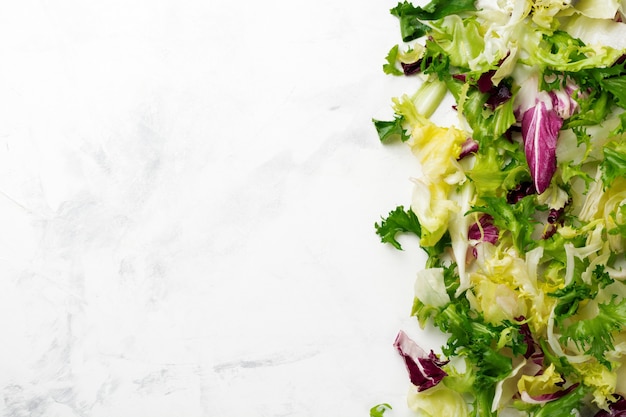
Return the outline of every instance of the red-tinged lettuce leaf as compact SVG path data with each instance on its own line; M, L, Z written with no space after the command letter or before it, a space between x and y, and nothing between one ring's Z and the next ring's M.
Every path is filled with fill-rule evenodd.
M535 106L524 112L521 123L522 131L524 142L526 159L530 169L530 173L535 185L536 190L540 195L547 189L556 170L556 145L559 132L563 124L563 120L554 109L548 109L545 103L538 101Z
M401 330L397 336L394 345L403 358L405 362L411 383L416 386L418 391L420 392L433 387L437 385L447 374L441 367L448 362L439 360L432 350L427 354L411 339Z

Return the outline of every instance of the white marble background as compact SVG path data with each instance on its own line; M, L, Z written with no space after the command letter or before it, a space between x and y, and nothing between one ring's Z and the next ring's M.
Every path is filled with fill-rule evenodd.
M19 0L0 1L0 415L13 417L306 416L369 416L369 407L382 402L392 403L394 416L404 415L407 376L391 344L399 328L415 326L409 318L414 274L423 260L414 241L406 240L403 254L379 243L372 224L397 205L410 202L410 176L416 173L415 161L404 146L381 146L369 118L390 116L390 97L412 89L414 81L394 80L381 72L384 55L399 39L398 23L388 12L395 0L240 1L190 0Z

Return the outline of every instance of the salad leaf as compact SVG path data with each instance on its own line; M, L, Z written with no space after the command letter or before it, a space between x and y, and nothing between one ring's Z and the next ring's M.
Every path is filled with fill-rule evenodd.
M423 36L430 31L430 27L420 21L419 17L417 16L419 8L416 8L410 3L406 1L399 4L394 8L390 10L391 14L399 18L402 38L403 42L408 42Z
M602 410L597 413L594 417L626 417L626 398L620 397L617 401L609 405L608 410Z
M607 349L613 349L613 336L615 332L622 329L626 323L626 299L618 301L614 298L609 302L598 305L598 313L595 317L578 321L563 329L563 333L561 337L564 342L571 340L580 348L585 349L585 353L594 356L601 363L610 366L610 365L604 354Z
M522 117L522 135L524 139L525 152L530 171L538 193L543 193L548 187L556 170L556 143L563 121L558 115L554 109L548 109L545 103L539 102L532 108L527 110Z
M484 48L484 39L481 33L480 23L473 19L463 19L458 15L452 15L447 18L431 24L439 30L432 32L433 39L443 51L450 59L450 64L457 67L466 68L471 68L470 62L476 59ZM455 4L458 2L446 2L449 4Z
M397 336L394 345L404 360L412 384L416 386L418 392L426 390L433 387L441 382L441 381L447 374L442 368L447 362L439 359L432 350L427 354L411 339L404 332L400 331Z
M376 405L370 409L370 417L383 417L386 411L392 409L391 405L387 403L382 403L377 405Z
M381 142L386 143L398 138L403 142L407 141L409 137L406 132L403 126L404 122L403 117L395 117L394 121L383 121L372 119L372 120L379 136Z
M601 164L602 172L602 180L605 187L609 186L617 177L626 177L626 143L615 143L615 142L603 148L604 158Z
M418 219L414 212L411 209L405 210L403 206L398 206L380 223L375 223L376 233L380 236L382 243L390 243L397 249L402 250L401 244L396 239L396 235L399 233L411 233L417 236L418 238L421 237L421 227Z
M405 0L390 12L399 19L402 41L411 42L406 53L397 45L388 53L386 72L406 75L421 72L416 92L393 99L394 121L374 123L384 144L399 137L416 157L421 170L415 179L410 211L400 207L375 228L382 241L401 249L396 233L414 233L428 256L424 268L417 275L412 313L422 330L430 323L446 337L439 356L416 348L401 335L395 343L408 368L411 387L407 400L410 408L424 415L559 417L595 414L599 417L623 414L626 385L621 381L626 364L626 29L626 5L623 1L487 0L450 2L435 0L419 8ZM454 100L452 119L441 125L432 120L446 96Z
M622 108L626 108L626 77L619 77L615 78L611 78L603 79L601 82L602 87L607 91L612 94L615 99L615 103Z
M537 222L534 215L538 209L544 210L546 208L538 206L535 200L535 196L531 195L523 198L514 204L509 204L505 197L496 197L486 196L482 198L486 205L476 207L471 211L476 211L484 213L491 216L493 223L500 231L501 239L505 233L510 233L514 245L519 251L529 250L536 246L537 242L532 237L534 227Z
M444 384L440 384L433 388L425 391L409 393L407 400L409 408L414 411L419 412L421 416L428 417L453 416L458 417L469 417L469 411L466 403L463 397L458 393L448 388Z
M386 64L383 65L383 70L386 74L400 76L404 74L397 66L398 59L399 45L394 45L390 50L386 58Z
M578 385L572 392L554 401L549 402L542 406L532 417L568 417L579 416L578 410L580 409L586 392L584 385Z

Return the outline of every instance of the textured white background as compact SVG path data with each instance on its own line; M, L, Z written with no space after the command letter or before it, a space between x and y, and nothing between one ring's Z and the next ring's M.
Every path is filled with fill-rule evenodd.
M372 405L391 402L396 417L404 414L408 378L392 344L399 327L414 332L415 323L409 319L414 275L423 260L415 241L406 238L404 253L379 243L372 224L397 205L410 203L410 176L417 174L416 162L404 146L380 146L370 117L391 117L390 97L414 90L415 80L397 80L383 74L381 67L388 49L400 40L398 23L388 12L395 0L240 1L194 0L22 0L0 2L0 404L1 416L90 417L229 416L367 416Z

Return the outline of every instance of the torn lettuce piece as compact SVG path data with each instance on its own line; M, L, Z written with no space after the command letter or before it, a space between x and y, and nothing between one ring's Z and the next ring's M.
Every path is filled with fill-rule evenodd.
M450 302L450 298L446 291L446 287L444 279L444 268L428 268L418 272L415 284L415 296L425 305L431 307L442 307Z
M422 233L420 243L421 246L426 247L435 246L447 231L451 215L459 211L460 207L457 203L448 199L451 186L443 182L432 182L422 179L413 179L414 189L411 208L416 215L422 227Z
M470 413L466 402L462 395L440 383L437 387L421 392L416 392L412 390L408 393L407 398L408 407L412 410L420 413L419 415L426 417L440 417L445 416L466 417L470 417Z

